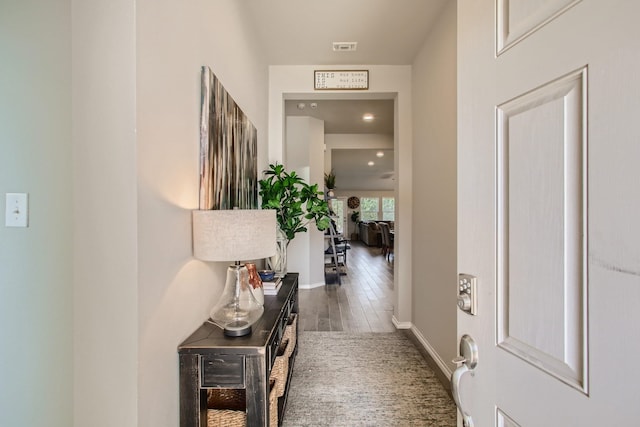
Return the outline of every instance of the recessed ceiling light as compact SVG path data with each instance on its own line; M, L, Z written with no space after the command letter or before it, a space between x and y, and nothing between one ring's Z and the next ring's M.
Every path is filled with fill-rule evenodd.
M363 115L363 120L366 121L373 121L374 119L374 115L369 113Z
M306 104L302 102L301 102L297 104L297 108L301 110L305 108Z
M368 166L373 166L375 163L373 161L369 161L368 164Z
M377 157L380 158L384 156L384 152L380 151L379 150L376 154Z
M311 104L310 102L310 106L313 110L314 109L318 107L318 104L314 102L312 102Z

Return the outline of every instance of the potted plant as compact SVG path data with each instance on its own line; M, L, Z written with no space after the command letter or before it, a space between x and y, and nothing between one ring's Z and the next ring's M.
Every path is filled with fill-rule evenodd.
M351 236L352 240L358 240L358 225L360 212L358 211L353 211L351 214L351 220L354 224L355 225L354 230L354 234L353 232Z
M324 173L324 181L325 187L327 190L327 194L328 198L333 198L334 196L334 191L333 191L335 188L336 176L333 169L328 173Z
M332 190L335 189L336 176L333 169L328 173L324 173L324 182L325 186L328 190Z
M322 198L323 192L319 190L317 184L310 185L297 175L295 171L287 172L282 164L269 164L269 169L264 172L264 179L259 181L260 188L259 193L261 197L261 208L266 209L275 209L279 229L278 254L270 260L270 266L280 276L286 275L286 248L289 242L294 239L295 235L300 232L306 232L309 224L313 221L319 231L324 231L329 227L330 221L328 203Z

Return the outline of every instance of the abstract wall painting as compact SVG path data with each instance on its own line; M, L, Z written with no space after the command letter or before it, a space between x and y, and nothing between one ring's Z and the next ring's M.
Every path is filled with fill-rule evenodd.
M202 90L201 101L200 150L200 192L199 209L258 209L257 159L257 132L255 128L225 89L209 67L203 66L201 80Z

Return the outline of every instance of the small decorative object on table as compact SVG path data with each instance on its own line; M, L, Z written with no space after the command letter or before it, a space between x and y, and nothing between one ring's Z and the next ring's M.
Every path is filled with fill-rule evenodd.
M248 276L249 284L253 290L253 295L260 304L264 306L264 298L263 283L255 264L253 263L245 263L246 267L248 271Z
M276 277L274 270L261 270L258 272L263 282L263 291L265 295L277 295L279 289L282 281L280 277Z
M282 283L282 278L278 277L277 278L273 277L272 281L263 282L264 290L264 294L267 295L277 295L279 290Z
M273 280L275 276L275 272L272 270L259 270L258 273L260 277L263 282L268 282L273 281Z

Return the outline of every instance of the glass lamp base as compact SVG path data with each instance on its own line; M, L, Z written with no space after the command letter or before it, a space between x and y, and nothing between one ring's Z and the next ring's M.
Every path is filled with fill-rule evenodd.
M224 336L237 337L248 335L251 334L252 329L251 324L245 321L234 321L224 325Z
M264 311L263 306L257 301L253 292L253 288L249 282L249 276L248 271L245 265L237 264L229 266L227 273L227 280L222 294L217 305L213 309L210 314L213 323L222 328L225 336L234 337L244 336L250 334L252 330L251 325L260 319Z

